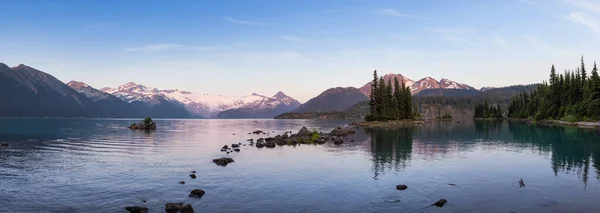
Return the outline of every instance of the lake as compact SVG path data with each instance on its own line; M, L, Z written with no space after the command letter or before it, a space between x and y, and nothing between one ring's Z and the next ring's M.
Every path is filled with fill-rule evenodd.
M288 131L296 132L303 126L325 132L350 122L318 120L157 120L158 130L150 132L133 131L126 128L133 120L87 119L0 119L0 142L9 144L8 148L0 149L0 212L126 212L124 206L146 206L153 212L164 212L164 204L171 202L190 203L197 212L504 212L600 212L600 169L600 136L599 131L569 127L537 126L514 122L466 121L460 122L435 122L419 127L390 130L359 130L343 144L280 146L272 149L241 146L241 151L228 154L219 151L222 146L267 136L246 134L255 130L268 131L271 136ZM215 165L211 159L230 156L236 161L224 167ZM200 199L187 197L191 189L204 189L207 193ZM449 201L442 209L430 205L442 198ZM395 190L398 184L409 185L406 191ZM189 178L190 171L196 171L198 178ZM519 187L520 177L525 181L525 187Z

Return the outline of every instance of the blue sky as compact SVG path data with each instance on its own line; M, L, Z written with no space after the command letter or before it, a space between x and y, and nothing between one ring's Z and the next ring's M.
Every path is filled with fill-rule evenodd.
M477 87L488 86L501 86L538 82L547 79L549 67L554 63L559 70L577 67L580 56L584 55L590 66L593 60L600 60L600 1L596 0L405 0L373 1L355 0L283 0L129 1L44 1L10 0L0 2L3 11L0 15L0 62L13 66L23 63L47 72L63 81L80 80L98 88L108 86L113 87L130 81L164 89L182 89L195 92L239 96L255 93L272 95L280 90L302 102L333 86L350 86L359 87L371 79L372 70L377 69L379 73L400 73L415 80L428 76L438 79L447 78Z

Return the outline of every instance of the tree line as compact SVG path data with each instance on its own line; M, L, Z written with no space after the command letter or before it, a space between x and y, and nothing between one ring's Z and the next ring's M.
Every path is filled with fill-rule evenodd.
M487 100L482 104L475 104L474 111L474 118L482 118L487 119L485 118L492 119L499 119L503 118L502 111L501 107L498 105L492 105L488 104Z
M410 88L404 84L403 80L401 84L396 77L394 78L393 85L391 79L386 83L383 77L378 77L376 69L373 75L373 81L371 87L371 92L369 96L370 113L364 119L368 121L385 121L389 120L412 119L415 117L415 111L413 111L413 106Z
M580 66L574 70L566 70L561 74L557 74L554 65L551 65L549 82L545 82L539 85L535 90L530 93L523 93L513 98L508 108L509 117L526 119L531 118L536 120L553 119L559 119L572 122L575 121L592 120L596 120L600 119L600 79L595 61L590 77L586 70L584 61L582 56Z

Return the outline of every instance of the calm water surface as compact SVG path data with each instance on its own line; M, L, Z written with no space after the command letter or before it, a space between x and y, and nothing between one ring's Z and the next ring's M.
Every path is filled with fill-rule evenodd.
M288 146L271 149L242 146L241 152L229 154L236 161L226 167L218 167L210 160L228 155L219 151L221 146L260 137L246 133L259 129L278 134L305 126L325 131L349 122L342 121L286 120L158 120L159 130L149 133L125 129L131 120L39 119L0 119L0 142L11 144L9 148L0 150L0 212L126 212L123 207L133 205L146 206L153 212L163 212L166 202L190 202L197 212L572 212L600 212L600 169L600 135L598 131L558 127L533 126L520 123L494 122L431 123L417 128L409 128L392 131L367 131L360 129L357 134L348 138L356 141L336 146L332 144ZM206 195L200 199L187 198L188 193L195 188L205 189ZM450 201L442 208L429 206L441 198ZM408 191L398 191L394 188L399 184L408 184ZM194 180L188 176L193 169L199 177ZM524 178L526 187L519 188L519 178ZM185 185L177 184L184 179Z

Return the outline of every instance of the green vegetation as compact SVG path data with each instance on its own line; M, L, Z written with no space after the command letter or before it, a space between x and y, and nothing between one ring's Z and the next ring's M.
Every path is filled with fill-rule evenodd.
M365 118L366 121L382 121L408 119L414 119L416 113L413 109L412 99L410 89L402 82L401 87L397 78L394 78L393 87L391 80L386 83L383 77L378 77L376 69L373 75L374 77L372 85L370 97L369 96L370 113Z
M146 117L143 121L144 125L148 126L149 125L154 121L150 118L148 117Z
M556 74L554 64L551 68L549 82L545 82L537 87L532 93L523 93L513 98L509 106L508 111L509 117L525 119L530 118L537 120L554 119L558 119L570 122L596 120L600 119L600 80L595 62L590 76L587 76L584 61L582 56L580 67L575 70L567 70L562 74Z
M474 118L493 119L501 119L503 118L502 113L500 106L489 105L487 101L485 101L484 104L475 104L474 113Z
M320 137L320 135L318 131L316 130L312 130L310 136L308 143L316 143L316 142Z

